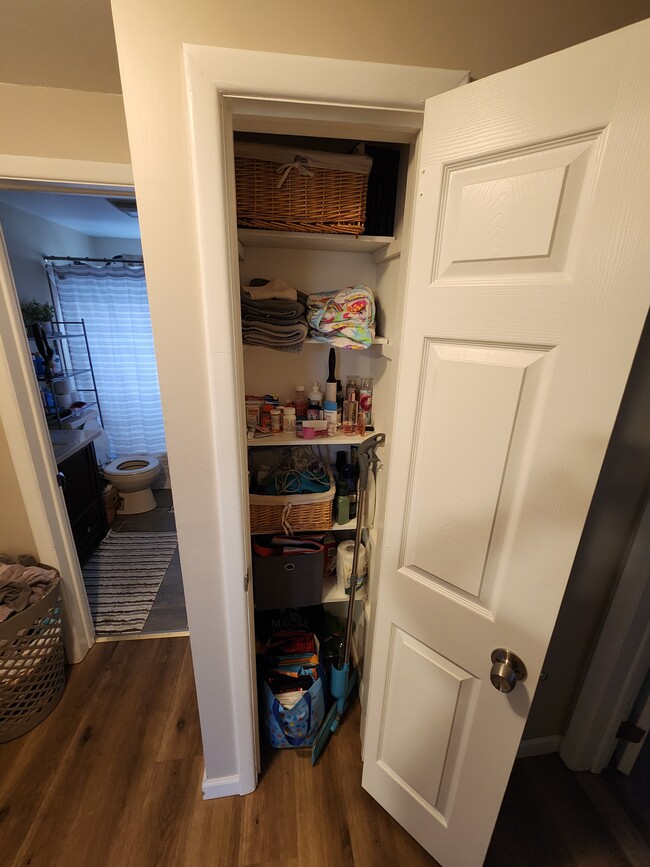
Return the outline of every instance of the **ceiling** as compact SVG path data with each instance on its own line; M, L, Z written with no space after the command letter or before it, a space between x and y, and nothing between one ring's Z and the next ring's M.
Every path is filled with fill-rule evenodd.
M0 202L92 237L130 239L140 239L139 220L123 214L110 204L104 196L83 194L79 195L17 190L0 190Z

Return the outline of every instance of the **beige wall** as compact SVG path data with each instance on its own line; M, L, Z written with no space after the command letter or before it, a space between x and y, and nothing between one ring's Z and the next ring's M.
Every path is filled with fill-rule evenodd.
M159 0L153 13L170 33L178 26L179 10L187 9L180 38L200 43L292 53L440 67L470 69L475 77L483 77L650 16L649 0L497 0L488 3L481 0L369 0L331 0L327 2L284 0L234 0L227 2L204 0L180 4L170 0ZM110 16L110 0L34 0L3 4L0 34L0 80L35 85L117 93L121 88ZM142 11L144 18L152 6L145 1Z
M118 95L83 92L41 87L31 87L14 84L0 83L0 154L19 154L25 156L113 163L130 163L130 158L122 98Z
M24 502L14 469L3 425L0 419L0 552L8 554L13 557L23 553L36 554L36 548Z

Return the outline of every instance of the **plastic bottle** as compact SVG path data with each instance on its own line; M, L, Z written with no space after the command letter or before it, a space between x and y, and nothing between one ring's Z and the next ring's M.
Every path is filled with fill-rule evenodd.
M301 421L307 419L307 412L308 404L304 385L297 385L295 391L295 396L294 400L296 412L296 418Z
M270 410L271 424L271 430L273 433L277 433L281 432L282 428L282 410L276 407Z
M335 437L337 430L337 406L335 401L329 401L325 400L323 406L323 412L324 418L327 422L327 433L328 437Z
M372 424L372 408L373 386L373 380L370 378L364 378L361 382L359 393L359 411L365 413L365 424L368 426Z
M347 484L344 479L340 479L337 485L336 508L336 522L341 525L348 523L350 519L349 510L349 498Z
M285 406L283 414L283 431L288 432L296 432L296 409L292 406Z
M322 413L323 409L323 393L320 389L320 382L315 382L310 393L309 392L307 415L308 419L321 420L323 417Z

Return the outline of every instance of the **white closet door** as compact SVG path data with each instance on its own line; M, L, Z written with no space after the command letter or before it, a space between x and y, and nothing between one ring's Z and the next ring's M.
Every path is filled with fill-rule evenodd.
M363 785L444 867L481 865L488 846L648 306L650 263L650 159L650 22L643 23L432 99L427 104L408 283L403 355L398 376L396 420L370 683ZM512 650L524 661L529 676L506 695L491 685L491 653L498 648Z

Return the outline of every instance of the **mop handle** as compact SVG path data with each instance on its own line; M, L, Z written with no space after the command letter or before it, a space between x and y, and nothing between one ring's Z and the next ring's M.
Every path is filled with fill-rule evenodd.
M350 592L348 606L345 645L343 657L345 666L349 663L351 648L351 638L354 615L354 606L355 602L359 555L362 537L363 521L370 464L375 465L380 462L376 454L377 447L385 442L385 434L381 433L373 436L364 441L359 447L358 454L359 475L357 486L357 523L350 581Z

